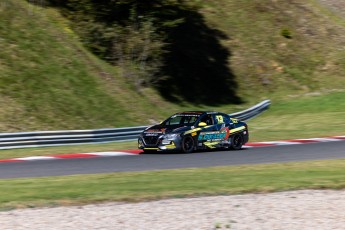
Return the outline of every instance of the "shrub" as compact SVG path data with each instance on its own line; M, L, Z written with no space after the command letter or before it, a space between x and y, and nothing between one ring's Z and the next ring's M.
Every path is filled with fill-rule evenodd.
M282 36L288 39L292 39L292 34L290 30L286 28L285 28L281 30L281 36Z

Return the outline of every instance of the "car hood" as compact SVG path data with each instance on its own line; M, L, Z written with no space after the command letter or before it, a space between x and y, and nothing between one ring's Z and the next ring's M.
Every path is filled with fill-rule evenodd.
M191 130L193 126L176 125L166 126L160 124L158 125L151 126L144 130L144 133L158 133L163 134L176 133L180 133L184 132L188 130Z

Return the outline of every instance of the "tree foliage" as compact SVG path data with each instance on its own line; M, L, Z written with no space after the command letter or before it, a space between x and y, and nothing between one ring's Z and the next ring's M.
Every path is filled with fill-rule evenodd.
M132 82L139 90L144 85L149 85L157 88L163 96L170 100L179 101L186 101L201 103L213 103L216 101L209 94L217 97L216 102L227 103L240 101L236 94L236 85L233 74L229 68L229 62L230 52L222 46L220 40L227 37L218 30L208 27L202 15L198 12L198 8L192 1L180 0L48 0L52 6L59 8L63 14L72 22L72 26L86 47L100 57L117 66L121 66L122 75Z
M97 1L89 0L50 0L53 5L60 8L63 14L73 22L73 28L76 30L84 44L93 52L99 56L115 65L121 66L123 76L133 82L138 89L144 84L156 82L154 77L162 64L162 58L165 34L164 31L167 26L172 26L176 24L175 19L165 21L161 21L160 9L170 5L175 5L174 1L162 1L106 0Z

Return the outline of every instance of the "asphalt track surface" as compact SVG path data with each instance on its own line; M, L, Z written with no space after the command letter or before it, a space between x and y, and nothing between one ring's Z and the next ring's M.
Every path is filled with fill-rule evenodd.
M325 159L334 159L345 158L345 141L337 141L335 142L315 143L277 146L267 147L258 147L245 149L237 151L226 151L196 152L191 154L169 153L142 154L138 155L109 157L74 159L49 160L37 161L1 163L0 168L0 178L14 178L35 177L54 176L103 173L120 172L143 171L188 168L197 168L217 166L230 166L248 164L262 164L282 162L288 162L312 160Z

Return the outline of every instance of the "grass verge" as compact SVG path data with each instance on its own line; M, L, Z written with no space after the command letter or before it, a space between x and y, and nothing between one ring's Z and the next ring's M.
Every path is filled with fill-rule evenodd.
M313 161L294 163L237 166L233 167L217 167L198 169L169 170L145 172L118 173L91 175L83 175L22 179L0 180L0 209L5 210L17 208L69 205L76 205L112 201L136 202L168 198L175 198L222 195L249 193L260 193L304 189L345 189L345 160L328 160L326 161Z
M251 141L257 141L278 140L304 138L321 137L340 135L345 135L345 122L344 124L345 116L345 92L321 93L321 92L317 94L305 95L298 95L282 101L273 102L271 107L269 110L258 117L248 122L251 136Z

